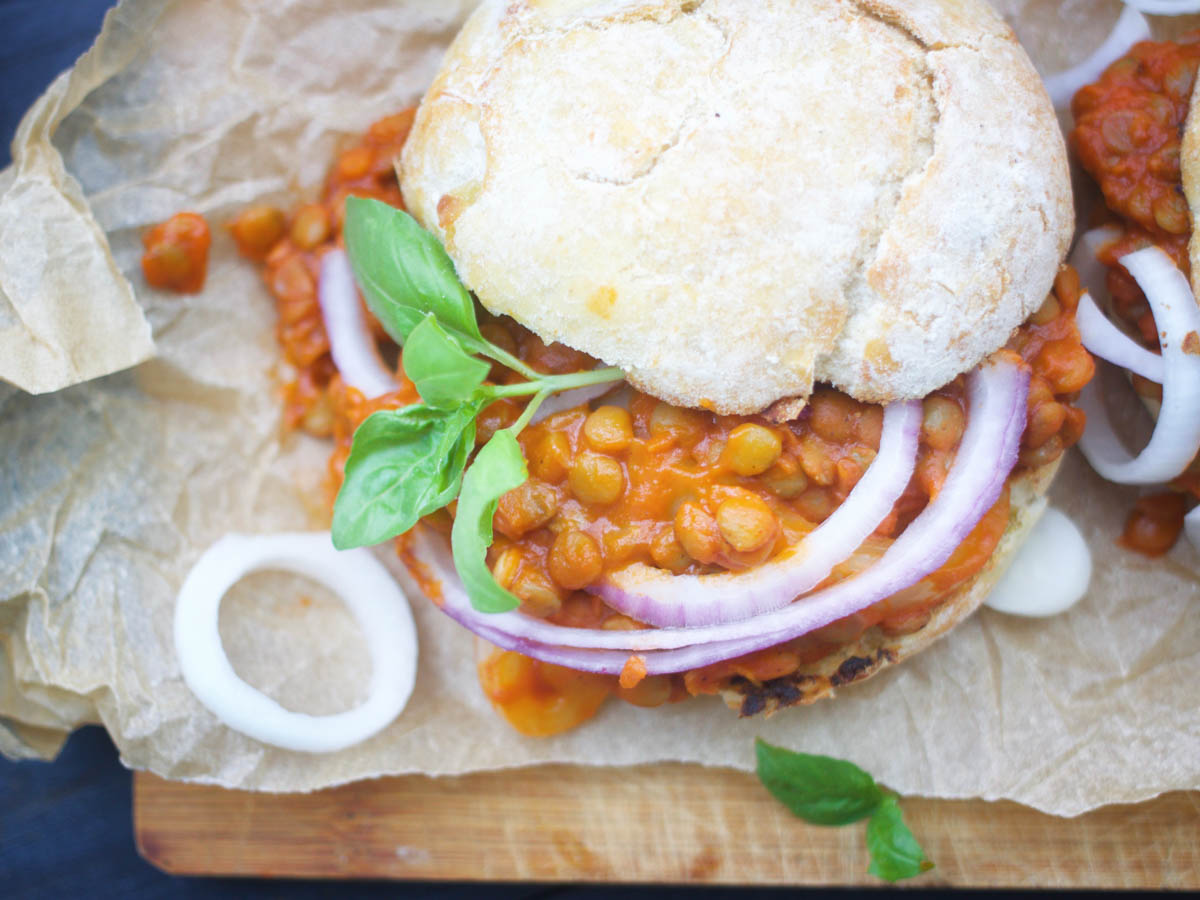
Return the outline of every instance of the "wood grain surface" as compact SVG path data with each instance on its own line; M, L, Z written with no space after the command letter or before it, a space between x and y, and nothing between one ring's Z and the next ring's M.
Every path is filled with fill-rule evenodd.
M358 783L305 795L267 795L176 783L138 772L134 784L135 835L141 855L154 865L175 874L359 878L721 884L878 884L869 874L862 825L838 829L811 827L797 820L767 794L752 774L680 764L664 764L622 769L552 766L442 778L407 776ZM952 801L909 798L902 801L906 819L938 867L910 884L1003 887L1200 888L1200 792L1176 792L1139 805L1107 807L1074 819L1056 818L1010 802Z

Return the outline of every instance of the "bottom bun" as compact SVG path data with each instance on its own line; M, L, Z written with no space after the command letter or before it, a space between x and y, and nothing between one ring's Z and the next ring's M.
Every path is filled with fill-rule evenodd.
M787 707L810 704L835 693L835 688L866 680L886 668L920 652L973 613L986 599L1016 556L1022 544L1046 508L1045 494L1061 462L1061 456L1053 462L1011 480L1010 508L1008 525L991 557L981 570L933 610L929 621L917 631L897 636L886 635L878 626L868 629L856 640L789 675L759 683L735 675L720 692L727 705L744 717L760 714L770 715Z

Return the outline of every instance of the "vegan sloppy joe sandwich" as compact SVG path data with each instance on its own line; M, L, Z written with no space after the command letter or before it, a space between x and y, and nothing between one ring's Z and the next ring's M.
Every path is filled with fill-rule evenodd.
M1073 402L1094 371L1074 323L1079 278L1062 263L1074 227L1064 144L1041 81L1007 26L983 2L485 1L461 30L409 128L392 129L399 188L346 190L343 244L319 257L319 299L332 357L325 381L338 448L330 466L340 487L332 532L340 548L395 539L404 563L435 605L496 648L479 663L483 688L517 729L550 734L588 718L610 694L645 707L715 693L744 716L814 701L922 649L980 605L1034 520L1061 453L1079 438L1085 418ZM355 282L382 329L361 316Z
M1155 416L1157 424L1147 444L1136 454L1131 454L1109 420L1100 384L1089 385L1080 399L1093 421L1081 448L1096 471L1113 482L1160 487L1139 499L1127 521L1121 543L1148 556L1161 556L1171 549L1183 530L1200 549L1200 395L1200 310L1195 297L1200 284L1200 243L1195 236L1194 215L1200 196L1200 122L1194 114L1196 72L1200 61L1200 30L1187 33L1174 40L1152 41L1148 22L1127 10L1107 43L1116 46L1115 58L1092 83L1081 84L1078 75L1090 71L1083 65L1063 81L1073 88L1071 148L1102 194L1097 226L1082 235L1073 256L1089 292L1081 302L1077 319L1088 350L1127 372L1133 388ZM1182 3L1174 12L1196 12L1197 3Z

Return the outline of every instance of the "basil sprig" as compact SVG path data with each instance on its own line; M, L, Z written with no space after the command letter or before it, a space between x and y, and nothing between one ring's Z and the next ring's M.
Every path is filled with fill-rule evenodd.
M868 872L891 882L916 876L935 867L903 821L896 796L882 790L868 773L852 763L831 757L794 752L756 739L757 774L764 786L796 816L812 824L831 826L847 825L867 818L866 841L871 861Z
M419 519L459 499L452 537L454 562L475 608L498 613L517 607L519 599L497 584L486 564L486 551L493 541L492 519L501 495L523 483L529 476L516 438L546 396L575 387L622 380L622 371L612 368L549 377L483 338L476 319L474 303L440 242L404 212L373 199L348 197L344 233L350 262L368 305L390 336L403 345L402 366L423 400L420 404L373 413L357 428L334 509L332 536L338 550L377 544L410 530ZM516 424L496 433L467 466L475 446L476 418L484 407L500 397L532 397ZM479 356L498 362L525 377L526 382L498 386L485 383L491 365Z

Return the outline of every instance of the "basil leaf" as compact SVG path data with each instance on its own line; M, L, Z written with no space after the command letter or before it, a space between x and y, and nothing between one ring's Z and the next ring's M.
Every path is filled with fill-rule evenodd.
M402 344L428 313L433 313L446 328L481 341L472 299L460 281L452 262L436 237L423 229L406 213L377 200L351 196L346 199L344 234L346 246L357 281L362 288L368 305L392 338Z
M498 613L517 608L519 600L496 582L486 563L486 551L493 541L493 518L501 495L525 482L528 477L526 464L515 436L509 429L497 432L477 454L463 480L452 530L452 550L455 566L474 607L481 612Z
M871 776L853 763L831 757L798 753L775 746L756 738L757 773L764 786L796 816L810 823L820 825L845 825L862 819L872 814L884 796Z
M447 505L457 495L467 460L474 445L475 422L481 403L471 403L447 412L420 405L371 414L356 430L342 485L335 503L332 528L333 545L339 549L378 544L408 530L423 516Z
M922 848L904 822L896 796L887 795L882 800L869 820L866 831L866 841L871 860L868 872L890 882L916 876L935 867L927 858Z
M470 398L489 373L490 365L473 357L463 350L460 344L444 332L431 312L410 333L404 346L401 359L405 374L414 384L425 403L439 407L457 406Z

